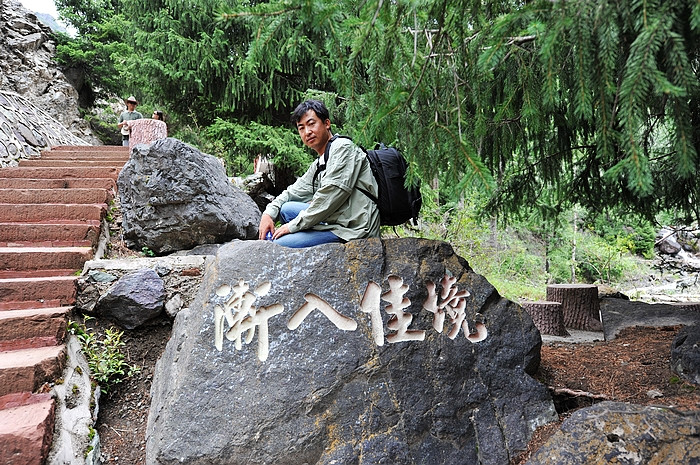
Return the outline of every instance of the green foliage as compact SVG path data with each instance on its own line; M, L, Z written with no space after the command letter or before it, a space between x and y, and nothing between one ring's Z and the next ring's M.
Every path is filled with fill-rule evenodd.
M118 0L113 3L87 0L57 0L57 7L62 17L78 30L78 36L73 38L65 34L57 34L56 60L65 67L82 71L86 78L86 83L94 90L119 93L128 90L136 69L123 66L127 58L133 55L133 49L123 41L123 32L129 24L123 15L117 13Z
M258 156L268 157L278 166L291 169L296 174L301 176L313 159L307 150L301 146L298 134L293 129L282 127L275 127L252 122L246 125L218 119L203 132L208 139L215 141L216 153L222 153L227 163L229 173L237 175L252 173L252 161Z
M541 229L541 218L529 217L514 221L507 227L501 227L494 219L477 215L485 199L477 192L448 207L440 205L437 198L438 191L424 185L422 189L424 201L419 229L396 228L399 236L409 235L450 242L460 256L466 258L473 269L484 276L505 297L515 301L544 299L547 284L578 282L615 284L637 277L643 271L632 253L639 251L634 248L647 246L648 233L653 230L651 225L641 220L634 228L620 224L633 224L632 218L607 218L607 222L583 209L561 212L556 220L557 230ZM592 227L593 223L602 225L598 231ZM572 254L575 242L577 254Z
M122 340L123 332L112 328L105 329L103 337L98 336L93 329L89 328L83 323L72 321L69 324L69 331L78 338L90 369L91 376L101 387L104 392L108 392L116 384L120 383L126 378L140 371L140 367L127 364L122 348L125 344ZM92 318L85 316L85 322Z
M163 105L213 151L226 158L231 172L245 172L255 154L269 153L281 163L300 168L299 142L284 145L287 136L265 129L286 124L289 113L310 88L336 97L334 114L347 134L366 147L380 140L400 147L410 162L412 175L437 185L439 203L448 207L476 189L490 201L480 205L481 213L510 221L536 213L542 234L551 235L562 212L579 205L592 212L615 208L651 218L664 208L678 211L687 224L700 218L700 160L697 153L700 142L700 7L695 0L512 1L349 1L325 2L317 0L254 2L231 0L199 0L191 3L172 0L58 0L62 12L81 32L76 41L59 46L63 61L88 69L93 82ZM211 134L221 134L224 140L216 141Z
M647 259L653 259L656 230L652 222L634 215L617 215L614 217L602 214L593 216L588 221L588 229L594 231L608 243L613 244L622 251L628 251L634 254L640 255Z
M154 251L149 248L145 246L141 249L142 256L143 255L146 257L155 257L156 255Z
M454 192L449 200L456 201L472 185L493 196L486 209L505 215L519 214L524 207L557 205L564 210L578 204L594 210L617 205L648 216L669 205L691 217L700 218L699 197L697 150L700 128L697 124L700 92L696 62L700 49L696 2L689 0L673 2L650 1L492 2L455 1L385 2L379 0L366 2L274 2L238 8L235 17L257 22L248 50L249 67L276 54L284 36L290 40L303 31L323 57L332 57L332 78L338 93L344 100L347 131L366 146L375 140L398 141L422 179L441 179L440 189Z

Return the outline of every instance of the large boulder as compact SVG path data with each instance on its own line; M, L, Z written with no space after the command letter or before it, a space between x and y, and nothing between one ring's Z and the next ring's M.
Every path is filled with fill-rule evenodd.
M130 159L120 172L118 183L123 219L124 237L130 247L141 248L146 247L157 254L162 254L189 249L202 244L226 242L235 239L256 239L261 213L254 201L229 181L221 161L173 138L165 138L148 145L138 145L133 148Z
M641 465L647 464L686 465L700 463L700 440L698 436L700 423L700 411L682 413L669 408L646 406L615 402L604 402L576 411L563 423L559 431L552 436L537 452L532 455L527 464L538 465L559 465L616 464Z
M156 366L148 421L146 457L147 464L263 464L290 465L313 464L506 464L517 452L525 449L535 428L557 418L548 390L529 375L538 368L541 339L531 319L518 305L499 296L495 289L446 243L415 239L369 239L302 249L283 248L269 241L236 241L222 246L208 263L197 298L190 307L179 312L167 348Z

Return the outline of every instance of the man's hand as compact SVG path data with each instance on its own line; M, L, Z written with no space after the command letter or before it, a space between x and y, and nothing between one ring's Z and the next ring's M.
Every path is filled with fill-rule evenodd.
M260 221L259 230L259 239L264 240L268 232L275 234L275 230L274 221L269 215L263 214Z
M287 224L284 224L278 229L274 232L273 236L273 240L275 240L285 235L290 233L289 229Z

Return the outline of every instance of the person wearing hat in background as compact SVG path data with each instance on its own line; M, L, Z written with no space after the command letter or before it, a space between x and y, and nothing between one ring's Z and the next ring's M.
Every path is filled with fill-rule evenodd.
M129 141L130 129L128 123L130 121L143 118L143 115L134 109L139 103L134 96L131 96L125 100L127 111L122 112L118 121L118 127L120 128L122 136L122 146L129 146Z

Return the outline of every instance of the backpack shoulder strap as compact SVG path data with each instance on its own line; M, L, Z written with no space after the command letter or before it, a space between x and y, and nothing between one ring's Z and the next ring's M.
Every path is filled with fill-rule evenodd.
M332 142L338 138L343 138L347 139L352 140L350 137L342 135L336 134L331 137L326 145L325 150L323 156L324 162L322 166L320 163L320 158L317 162L317 167L316 171L313 176L312 185L316 186L315 185L316 180L321 171L324 171L326 168L329 156L331 146Z

